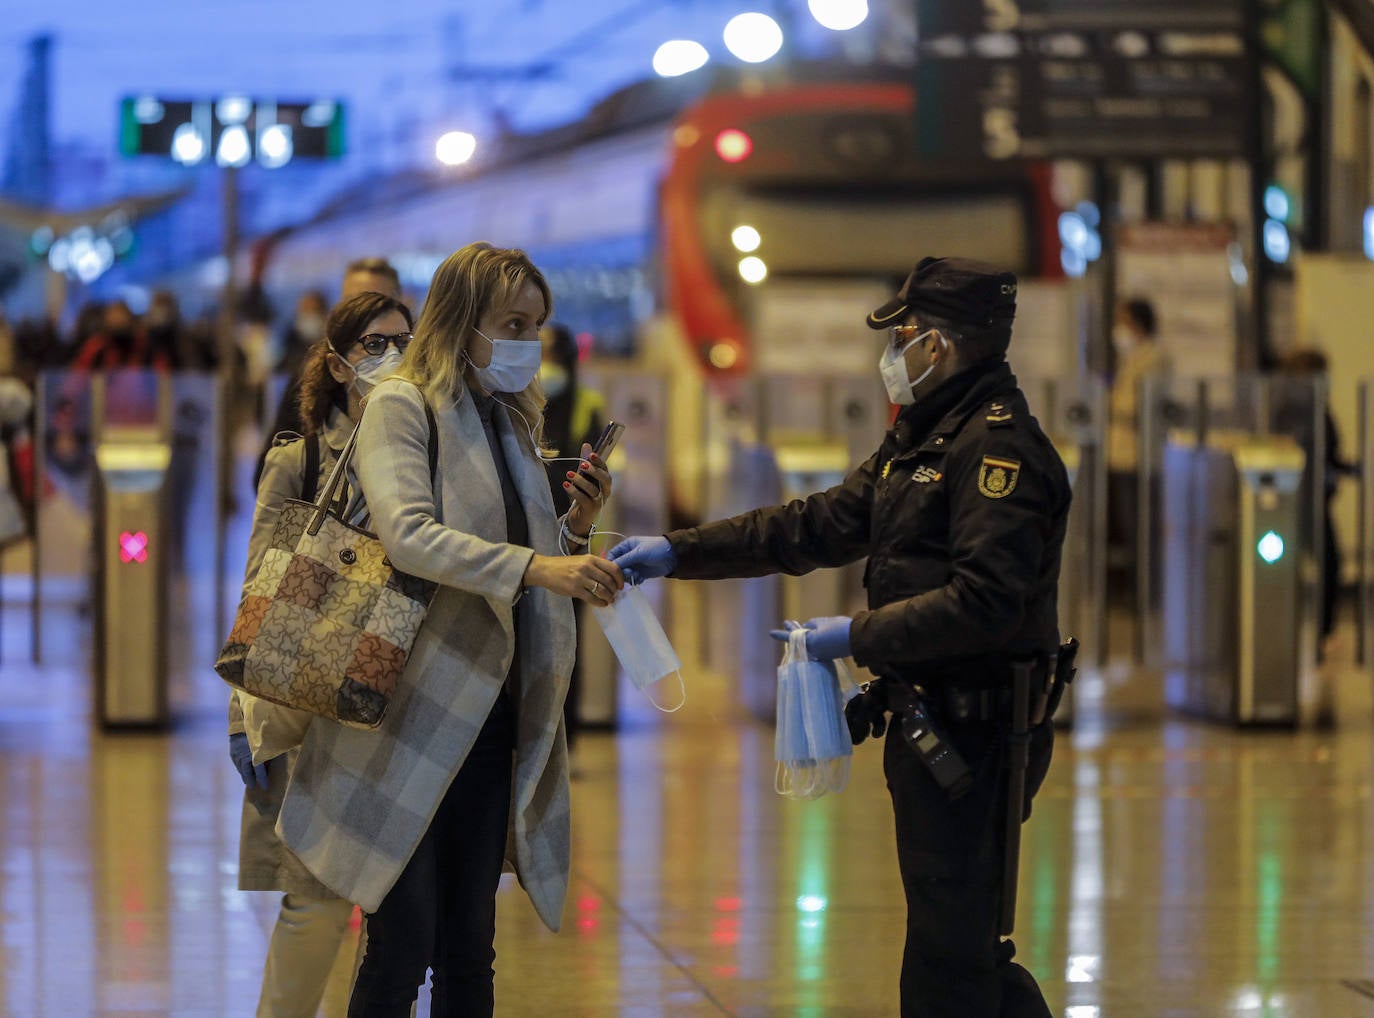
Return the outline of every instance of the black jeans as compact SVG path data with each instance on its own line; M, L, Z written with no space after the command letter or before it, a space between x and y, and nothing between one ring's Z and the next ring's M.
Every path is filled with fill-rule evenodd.
M898 724L890 724L884 751L884 769L894 808L898 857L907 903L907 930L900 985L902 1018L1050 1018L1050 1012L1030 972L1010 961L1016 948L998 935L1005 830L1006 777L1001 738L992 724L943 724L942 729L974 772L974 787L952 802L901 737ZM1045 724L1033 731L1026 785L1026 808L1047 773L1053 738L1052 726Z
M348 1018L408 1018L428 967L433 967L431 1009L432 1018L488 1016L494 1013L495 897L502 869L510 805L516 715L507 694L503 691L410 861L376 912L367 916L368 945L349 1004Z

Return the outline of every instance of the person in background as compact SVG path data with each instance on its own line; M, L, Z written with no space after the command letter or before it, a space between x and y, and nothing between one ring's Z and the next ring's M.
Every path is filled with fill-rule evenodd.
M282 338L280 353L274 368L276 372L289 374L293 379L299 377L305 358L319 342L325 331L325 322L329 309L327 298L319 290L308 290L299 298L292 321ZM346 301L347 295L340 299Z
M1295 348L1281 357L1273 396L1275 432L1292 436L1304 451L1303 495L1300 504L1301 546L1314 549L1317 538L1312 496L1317 476L1317 437L1320 428L1323 439L1321 480L1323 513L1321 537L1319 630L1318 661L1324 661L1335 628L1339 605L1342 556L1331 508L1341 477L1357 475L1357 467L1342 457L1339 433L1329 407L1324 405L1328 363L1326 355L1319 348ZM1318 720L1325 722L1332 719L1322 716L1333 708L1329 702L1320 707ZM1316 416L1319 404L1323 406L1321 422Z
M173 294L164 290L157 290L151 295L148 308L142 320L151 355L165 357L173 370L183 370L192 366L183 347L183 333L178 302Z
M492 1016L496 891L507 858L543 922L556 931L560 925L569 877L569 783L561 708L576 642L570 598L607 606L624 584L619 569L597 555L560 553L559 540L585 551L591 528L611 489L611 475L585 445L583 471L565 474L574 507L561 521L554 513L540 456L543 397L537 379L541 355L538 331L551 310L548 284L523 252L478 243L452 254L437 270L399 374L373 389L357 433L356 478L375 532L396 568L439 585L386 714L375 731L314 722L307 728L278 824L284 841L323 883L358 901L367 913L368 946L350 1001L349 1018L404 1018L431 966L433 1018ZM430 469L431 440L437 441L437 469ZM437 434L431 439L428 406Z
M546 441L557 457L574 457L582 445L596 442L607 420L604 397L581 383L578 370L579 350L572 332L562 323L548 323L539 331L543 352L539 376L547 401L544 412L544 433ZM580 685L580 656L575 660L564 708L568 748L572 749L579 730ZM546 465L555 511L559 516L568 511L571 502L563 486L566 463L550 461ZM580 631L583 615L580 601L574 601L575 616Z
M309 723L309 714L267 705L236 690L230 701L230 755L246 787L241 819L239 889L280 891L283 897L267 955L256 1018L314 1018L354 906L319 882L281 842L274 829L297 753L295 749L254 765L253 748L300 740L297 729ZM398 301L377 293L364 293L340 304L329 317L324 335L307 353L301 371L300 405L305 437L283 432L270 447L259 486L244 583L245 589L258 572L285 500L314 496L330 472L359 417L362 395L397 367L409 342L412 321L409 309ZM312 444L317 465L313 477L306 477ZM289 736L275 734L286 727Z
M383 257L366 257L351 262L345 270L342 283L341 303L364 292L377 292L399 301L402 297L398 271ZM273 437L284 432L300 433L302 429L299 406L300 377L294 373L288 381L276 410L274 420L267 433L267 440L260 454L254 477L255 484L260 480L264 460Z
M100 329L89 337L78 350L70 366L73 371L95 371L130 368L153 368L160 371L172 370L172 362L166 351L152 351L145 332L140 328L134 315L123 300L114 300L104 307Z
M1156 312L1151 302L1141 297L1121 301L1117 308L1112 338L1116 366L1109 395L1108 468L1109 545L1118 550L1116 561L1122 578L1121 589L1133 598L1136 590L1136 574L1140 564L1136 562L1140 468L1138 448L1140 420L1140 393L1145 380L1163 378L1171 372L1168 354L1156 342Z

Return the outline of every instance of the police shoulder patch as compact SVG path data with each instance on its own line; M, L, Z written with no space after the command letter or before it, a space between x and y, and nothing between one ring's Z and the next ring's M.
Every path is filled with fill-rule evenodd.
M1016 488L1021 465L1019 461L984 455L978 477L978 487L981 494L990 499L1000 499L1009 496Z
M1003 427L1008 426L1014 421L1014 416L1011 410L1002 402L993 402L988 405L985 420L988 425L994 427Z

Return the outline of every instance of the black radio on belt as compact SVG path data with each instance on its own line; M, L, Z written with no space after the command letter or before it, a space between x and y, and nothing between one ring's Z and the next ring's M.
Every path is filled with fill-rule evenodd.
M952 800L966 793L973 783L972 774L965 761L945 736L936 729L920 702L914 699L900 714L900 730L904 739L922 761L939 786L948 793Z

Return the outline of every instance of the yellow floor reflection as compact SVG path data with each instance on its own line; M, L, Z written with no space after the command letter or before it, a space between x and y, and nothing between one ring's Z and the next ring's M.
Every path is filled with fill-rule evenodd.
M1339 725L1333 732L1236 732L1167 714L1154 677L1120 668L1086 679L1076 731L1064 737L1026 833L1017 939L1021 958L1039 977L1057 1016L1088 1018L1240 1015L1336 1018L1373 1014L1374 934L1374 830L1368 680L1345 661L1339 672ZM519 890L505 885L498 904L498 1014L512 1016L869 1016L894 1014L904 915L879 751L872 744L857 750L847 791L812 802L785 801L773 792L772 733L736 706L731 680L687 661L687 708L668 718L640 709L620 734L585 736L575 753L573 877L563 933L548 934ZM16 659L11 642L0 675L0 1014L21 1018L252 1015L276 900L235 890L240 783L227 759L220 682L210 673L177 691L181 722L171 735L102 735L91 728L87 674L77 664L37 668ZM356 931L345 942L322 1013L343 1013ZM688 660L691 640L674 633Z

